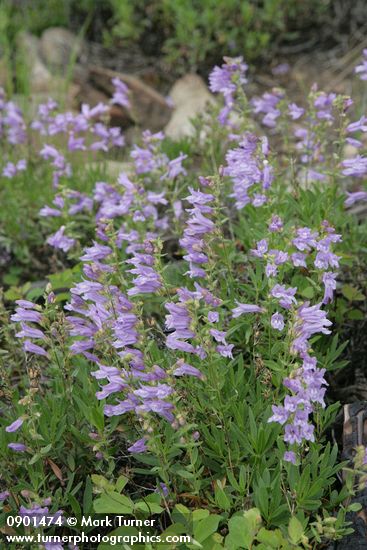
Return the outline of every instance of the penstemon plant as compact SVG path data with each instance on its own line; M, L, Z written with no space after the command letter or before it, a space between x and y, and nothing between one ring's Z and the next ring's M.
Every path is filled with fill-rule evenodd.
M347 191L348 180L363 181L367 168L363 154L344 159L345 143L362 150L366 120L351 121L353 104L350 98L320 91L314 85L303 107L287 100L285 91L276 89L252 99L246 97L247 66L242 59L225 58L223 66L215 68L209 78L211 92L223 95L224 106L211 106L206 116L195 122L197 132L190 142L170 143L161 132L143 131L140 142L125 153L130 165L114 180L103 170L105 153L125 145L119 129L108 127L107 105L83 106L80 113L59 113L53 100L40 106L37 119L27 125L17 107L2 96L1 138L7 146L2 175L17 181L23 171L40 169L34 161L29 167L21 155L36 146L40 165L52 176L53 200L39 211L49 244L64 269L59 284L54 273L43 293L32 297L26 287L11 315L2 308L4 353L0 360L4 400L0 454L6 467L1 475L2 523L11 513L40 518L53 514L49 532L66 532L65 517L69 514L116 513L116 497L123 511L139 517L149 512L159 515L167 533L187 533L204 548L312 548L352 532L345 515L356 508L342 503L358 489L353 482L341 485L338 476L345 466L329 432L339 405L329 401L327 371L346 365L340 358L347 343L339 344L336 330L343 326L337 318L339 291L360 250L366 227L345 209L367 197L362 189ZM102 165L98 178L91 170L85 187L72 188L79 164L89 159ZM128 108L130 94L123 83L115 79L112 102ZM40 520L35 527L42 532L46 529Z

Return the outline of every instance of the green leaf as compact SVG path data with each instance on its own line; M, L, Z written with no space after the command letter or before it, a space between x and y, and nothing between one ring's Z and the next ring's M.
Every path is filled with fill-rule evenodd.
M309 286L304 289L300 291L300 294L306 298L308 299L312 299L313 298L315 294L314 289L310 286Z
M364 315L362 311L357 309L353 309L353 310L348 311L347 315L348 319L355 320L364 320Z
M131 514L134 509L134 504L129 498L114 491L113 491L101 495L101 496L94 501L94 509L96 513L109 514Z
M150 503L142 500L135 503L135 509L150 514L159 514L163 512L163 508L158 504L152 502Z
M294 516L290 519L290 521L288 527L288 532L290 539L293 544L297 544L301 539L304 533L304 530L302 525L300 521Z
M344 285L341 289L342 295L350 301L364 301L365 297L364 297L363 293L360 292L359 289L351 285Z
M361 504L356 502L349 505L347 509L349 513L350 512L357 512L361 510L362 509L362 505Z
M74 514L77 518L80 518L82 515L81 507L75 497L70 493L67 496L68 501L71 507Z
M219 483L220 483L218 479L216 482L215 491L215 499L217 504L221 509L226 510L230 509L231 505L231 502L229 498Z
M128 482L129 480L126 476L122 475L117 479L115 486L116 490L119 492L121 492L124 488Z
M270 531L264 528L261 528L257 535L256 540L266 544L272 548L279 548L282 544L286 542L279 528L273 531Z
M83 498L83 511L84 515L89 515L90 511L92 510L93 502L92 482L90 476L87 476L85 484L85 488Z
M205 518L209 517L210 513L209 510L205 509L197 509L192 512L192 517L194 522L198 522L204 519Z
M211 535L217 531L219 523L222 517L218 515L210 515L199 522L194 524L194 538L200 543L204 541Z
M245 512L241 515L234 516L228 521L229 534L226 538L225 547L231 550L235 550L239 548L244 548L248 549L252 547L255 537L261 524L261 517L258 509L256 507Z
M96 474L93 474L91 477L93 483L98 489L102 489L105 491L113 491L116 487L108 481L104 476Z

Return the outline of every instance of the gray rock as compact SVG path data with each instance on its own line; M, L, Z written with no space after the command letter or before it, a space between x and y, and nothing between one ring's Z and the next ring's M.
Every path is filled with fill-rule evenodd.
M83 41L69 30L61 27L54 27L44 31L40 40L40 54L47 67L56 72L64 74L70 65L78 62L85 63L87 58L86 51L86 47Z
M179 139L186 136L191 136L194 132L194 128L192 124L192 119L205 112L207 106L211 103L215 103L215 99L208 89L204 81L200 76L190 73L177 80L170 91L169 96L174 105L174 110L170 120L165 128L165 134L173 139Z
M55 85L53 77L39 56L39 40L34 36L26 32L22 32L18 35L17 42L18 53L21 57L21 60L28 74L27 74L29 86L31 92L49 92Z
M118 124L125 127L134 123L144 129L149 129L153 131L159 131L166 125L170 118L172 110L167 103L166 98L152 87L147 85L140 79L133 75L117 72L97 66L90 66L90 75L92 83L110 95L113 93L113 86L111 80L115 77L119 78L128 86L130 93L131 108L125 109L117 105L112 106L111 111L111 119L115 121L114 124Z

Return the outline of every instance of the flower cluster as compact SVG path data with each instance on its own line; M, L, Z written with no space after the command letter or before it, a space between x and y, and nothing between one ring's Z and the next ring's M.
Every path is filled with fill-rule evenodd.
M161 152L159 145L164 138L164 133L160 132L153 134L147 129L142 134L143 147L134 145L130 154L135 166L136 173L144 175L148 174L152 176L155 172L159 175L161 180L167 179L172 180L181 174L185 175L187 173L181 164L188 156L181 153L177 158L170 160L166 154Z
M42 325L43 317L39 307L32 302L27 300L16 300L17 306L15 314L11 315L11 320L14 322L20 323L21 330L15 336L22 339L23 347L24 351L40 356L49 357L48 352L43 347L33 342L35 341L43 343L46 339L45 334L41 327Z
M26 140L26 125L21 111L15 103L11 101L6 101L4 89L0 88L0 139L5 140L10 145L14 146L24 144Z
M25 159L22 159L15 163L12 162L8 162L4 167L2 173L3 177L5 177L9 179L11 179L16 176L19 172L23 172L25 171L27 167L27 163Z
M249 203L256 207L262 206L267 200L265 192L271 185L273 178L273 170L267 159L269 152L268 141L266 137L259 138L255 135L250 133L246 133L242 137L237 147L228 151L226 155L227 165L224 170L224 174L230 177L233 183L233 192L230 197L235 198L235 202L236 208L240 210ZM249 193L251 189L251 196Z
M310 340L314 334L330 334L329 328L331 324L321 306L332 301L336 285L336 272L329 271L330 267L336 269L339 265L339 257L331 250L334 244L340 242L341 238L327 222L323 222L320 231L314 231L307 227L296 228L290 242L283 235L283 221L277 216L273 216L269 224L270 238L258 241L256 248L251 251L252 255L266 262L265 271L270 289L268 301L260 305L240 304L232 311L234 319L244 313L269 313L280 306L284 311L271 313L270 324L274 330L281 332L287 327L292 339L290 343L290 351L293 356L299 356L302 362L300 366L296 358L289 376L284 379L284 386L292 393L284 399L284 405L273 405L273 413L268 422L277 422L285 426L284 440L291 445L314 440L314 427L310 421L310 416L313 412L315 404L326 406L323 399L326 389L326 383L324 379L324 369L318 369L316 359L311 355ZM313 305L299 300L297 287L288 286L281 282L282 277L289 276L290 266L315 271L324 290L322 302ZM279 242L287 242L287 250L270 248L270 241ZM294 451L287 451L285 458L295 463L296 457Z
M209 76L209 88L214 93L219 93L223 96L225 105L221 111L218 118L219 122L223 125L227 124L229 117L235 106L235 97L236 93L243 85L247 83L246 73L248 68L247 64L243 62L243 57L233 58L224 57L224 63L221 67L215 66Z
M251 102L252 106L255 114L259 114L264 115L262 119L262 123L269 128L275 128L277 120L282 113L278 107L279 102L283 99L284 93L280 90L275 89L271 92L265 92L261 97L255 98ZM293 108L290 110L290 114L294 119L294 113L297 112L297 116L300 113Z

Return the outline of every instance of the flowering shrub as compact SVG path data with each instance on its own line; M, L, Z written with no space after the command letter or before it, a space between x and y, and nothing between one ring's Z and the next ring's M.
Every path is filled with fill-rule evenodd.
M109 177L103 155L125 145L120 129L107 126L107 105L83 106L80 113L60 113L52 100L40 106L37 118L28 124L15 104L2 96L0 129L4 148L1 173L15 183L29 173L42 173L54 196L38 212L47 236L48 251L65 270L51 275L40 293L27 286L12 290L16 305L1 309L3 352L0 362L3 403L1 421L1 480L2 522L9 513L33 516L53 515L52 532L66 530L64 517L92 513L130 513L138 517L157 513L167 533L188 533L205 548L312 548L320 541L336 540L350 531L345 513L356 508L343 506L345 498L353 493L353 483L342 487L336 477L343 467L329 431L339 405L328 402L328 372L346 365L340 357L347 342L340 344L335 327L349 311L341 293L351 302L360 300L360 289L343 284L357 259L366 227L346 208L367 198L362 186L367 167L363 153L344 159L345 143L362 152L367 128L363 115L356 123L351 98L312 89L303 107L288 101L283 90L273 90L250 100L246 95L247 68L242 59L228 59L210 75L210 89L224 98L196 123L197 133L190 141L171 143L160 133L143 132L140 141L125 153L129 161L116 179ZM129 91L116 79L112 103L129 105ZM74 188L82 164L89 183ZM25 163L25 151L33 151L31 165ZM99 166L99 172L87 167L91 159Z

